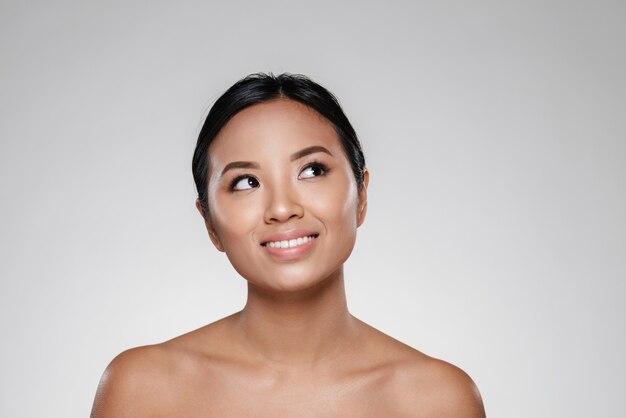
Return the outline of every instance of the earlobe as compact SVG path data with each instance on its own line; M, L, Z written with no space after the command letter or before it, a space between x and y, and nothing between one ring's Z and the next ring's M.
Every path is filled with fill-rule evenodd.
M359 199L357 217L357 226L361 226L364 222L367 211L367 189L369 182L369 171L365 168L363 175L363 184L358 192Z
M224 252L223 246L212 224L209 214L204 212L201 202L197 198L195 204L197 209L203 218L204 219L206 228L211 241L218 251Z
M219 238L216 233L209 224L208 222L206 223L209 236L212 242L218 251L223 252L224 252L224 249Z
M360 206L359 211L357 222L357 226L361 226L363 224L367 210L367 203L365 203Z
M204 212L202 206L202 205L199 199L196 199L195 204L196 207L201 216L204 218Z

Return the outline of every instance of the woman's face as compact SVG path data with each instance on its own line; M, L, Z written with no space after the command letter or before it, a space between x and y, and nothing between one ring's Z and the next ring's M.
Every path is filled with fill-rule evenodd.
M209 149L208 213L207 224L212 241L218 249L225 252L235 269L250 282L263 288L281 291L301 290L320 282L340 270L353 249L357 228L365 217L367 176L363 187L359 190L343 148L331 123L311 108L291 100L281 99L252 106L236 114L219 133Z

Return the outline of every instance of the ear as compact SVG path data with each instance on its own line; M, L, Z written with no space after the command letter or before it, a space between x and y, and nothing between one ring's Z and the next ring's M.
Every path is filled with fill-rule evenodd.
M357 219L357 226L361 226L363 224L367 210L367 189L369 182L369 173L367 169L365 169L363 175L363 184L359 190L358 193Z
M196 199L195 205L200 214L203 218L210 238L212 242L218 251L224 252L224 248L212 224L209 213L205 214L203 210L202 205L198 199Z

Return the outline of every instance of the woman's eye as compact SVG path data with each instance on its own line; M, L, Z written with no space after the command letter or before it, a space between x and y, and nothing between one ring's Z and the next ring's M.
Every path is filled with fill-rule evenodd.
M323 175L327 172L327 168L324 165L320 164L312 164L304 169L301 173L299 177L300 178L311 178Z
M245 177L240 177L235 179L232 183L231 188L233 190L245 190L254 188L259 186L258 181L253 177L247 176L243 176Z

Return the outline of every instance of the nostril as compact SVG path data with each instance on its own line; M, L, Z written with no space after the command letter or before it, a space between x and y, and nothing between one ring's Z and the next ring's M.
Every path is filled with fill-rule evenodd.
M300 218L305 215L303 206L298 203L291 200L281 200L269 205L266 211L265 219L267 223L278 222L285 222L294 218Z

